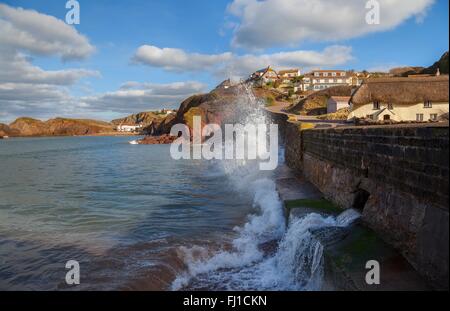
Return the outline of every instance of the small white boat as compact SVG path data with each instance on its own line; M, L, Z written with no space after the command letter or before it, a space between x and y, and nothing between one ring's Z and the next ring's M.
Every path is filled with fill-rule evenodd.
M137 140L132 140L134 141L130 141L129 144L135 145L139 144Z

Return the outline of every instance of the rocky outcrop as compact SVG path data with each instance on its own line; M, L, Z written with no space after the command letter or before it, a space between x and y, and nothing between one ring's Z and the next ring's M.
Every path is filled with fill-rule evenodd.
M8 125L0 123L0 138L7 137L17 136L19 134L18 131L11 129Z
M59 118L51 119L47 121L43 121L31 118L19 118L9 125L9 129L12 131L10 136L63 136L86 135L92 135L96 134L109 133L113 132L113 126L109 123L101 121L80 119L73 119Z
M206 94L194 95L183 101L175 115L170 115L160 122L152 124L147 131L153 135L158 135L169 134L173 125L180 123L185 124L192 129L194 116L200 116L202 120L202 125L212 123L222 125L225 123L236 123L245 121L248 115L254 111L255 105L260 105L262 103L251 99L255 97L263 102L268 95L275 96L270 90L260 90L256 95L251 88L242 84L224 89L216 89L211 92Z

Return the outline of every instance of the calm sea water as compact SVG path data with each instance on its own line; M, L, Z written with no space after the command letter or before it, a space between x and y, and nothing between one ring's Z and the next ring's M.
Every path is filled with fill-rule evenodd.
M81 268L81 284L75 289L169 289L176 275L187 267L179 248L198 246L215 248L224 246L236 233L232 228L243 224L252 209L254 195L235 186L237 178L231 178L223 166L207 161L175 161L170 158L168 145L129 145L130 137L58 137L54 138L18 138L0 141L0 290L33 290L72 289L65 284L66 264L67 260L78 260Z

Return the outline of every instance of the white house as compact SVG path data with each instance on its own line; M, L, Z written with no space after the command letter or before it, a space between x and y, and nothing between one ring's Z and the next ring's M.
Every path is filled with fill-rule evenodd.
M286 70L282 70L278 71L278 74L281 80L283 80L283 82L288 81L290 81L297 77L300 77L301 73L300 69L288 69Z
M305 91L311 90L315 91L319 91L325 89L336 86L344 86L349 85L358 86L363 82L362 78L358 74L350 72L343 70L316 70L304 76L303 80L299 88L300 90Z
M117 131L122 132L134 132L143 127L143 125L142 124L136 125L126 125L120 124L122 125L117 126Z
M350 107L349 104L350 96L332 96L328 99L327 106L327 113L333 113L343 108L347 108Z

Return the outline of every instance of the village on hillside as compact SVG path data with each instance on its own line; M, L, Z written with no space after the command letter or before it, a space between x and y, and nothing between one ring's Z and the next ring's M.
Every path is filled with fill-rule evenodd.
M233 83L230 79L224 81L217 88L228 88L241 83L249 83L256 89L260 88L276 92L279 96L266 98L266 106L270 110L287 113L291 119L305 121L341 121L346 123L363 124L419 123L426 122L448 121L449 105L448 94L449 78L447 69L445 74L441 74L439 67L435 65L427 70L415 70L411 67L394 69L385 73L381 72L371 73L366 71L358 72L351 70L316 70L303 74L301 70L297 68L280 70L268 66L249 75L248 79ZM447 53L442 57L448 57Z
M304 73L298 68L277 70L270 65L250 74L247 79L238 81L225 80L217 86L214 90L227 90L242 84L250 85L255 92L259 90L265 91L265 103L266 109L287 114L290 120L317 123L321 125L336 126L340 124L351 125L367 125L405 123L418 123L448 121L449 106L448 93L448 87L449 79L448 74L441 74L439 67L426 71L420 71L407 67L402 70L398 68L386 73L382 72L373 73L364 71L322 69ZM156 120L175 114L177 110L163 110L155 112L146 112L112 121L117 131L123 132L146 133L146 129Z
M211 105L217 99L218 106L211 110L212 114L221 115L217 108L221 106L220 101L231 102L238 94L234 91L241 85L250 86L257 98L264 104L266 109L272 112L286 114L291 122L302 122L305 126L316 127L324 127L395 124L402 123L420 123L449 122L449 84L448 51L438 61L428 68L418 67L409 67L395 68L387 72L376 72L329 69L319 69L304 73L300 68L284 69L278 70L270 65L252 73L246 78L239 81L225 80L208 94L196 94L184 100L189 103L193 98L194 104L180 105L183 109L178 117L178 110L173 109L139 112L104 124L93 121L77 120L66 121L59 119L43 122L29 118L20 118L9 125L0 124L0 138L11 136L73 135L94 134L98 132L122 135L154 135L167 134L169 126L176 122L186 122L184 114L191 108L193 113L198 113L210 104L202 103L212 100ZM235 97L226 97L227 92ZM194 108L201 104L203 109Z

